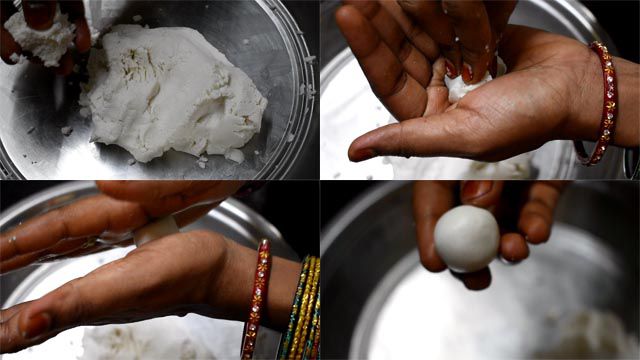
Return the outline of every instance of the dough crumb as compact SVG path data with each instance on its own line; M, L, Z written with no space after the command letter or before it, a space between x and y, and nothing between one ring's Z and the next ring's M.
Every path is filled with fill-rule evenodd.
M199 161L197 162L198 166L202 169L205 169L206 167L206 163L201 161Z
M135 164L136 164L136 160L134 158L130 158L129 160L128 158L128 165L131 166Z
M35 127L31 126L33 127L31 127L27 130L27 134L31 134L34 130L35 132Z
M132 18L133 21L136 22L140 22L142 20L142 16L140 15L134 15Z
M244 45L248 45L250 42L249 40L245 38L244 40L243 38L243 43Z
M61 128L61 132L64 136L68 136L73 132L73 128L69 126L66 126Z
M226 159L232 160L233 161L237 163L242 163L244 160L244 155L241 150L235 149L229 149L224 155Z
M26 57L23 55L19 55L16 53L12 53L10 56L10 60L14 62L16 64L22 64L28 61L27 57Z

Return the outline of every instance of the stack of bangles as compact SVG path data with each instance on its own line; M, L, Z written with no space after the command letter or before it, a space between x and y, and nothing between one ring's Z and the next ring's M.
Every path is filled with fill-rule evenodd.
M318 359L320 342L320 259L313 256L306 256L303 262L287 329L281 339L277 359ZM258 250L258 259L249 316L248 320L245 325L242 343L241 354L241 359L252 359L263 307L266 303L267 291L271 265L271 257L270 244L267 239L263 239L260 243Z
M580 141L574 141L574 145L578 158L583 165L590 166L597 164L602 158L606 149L613 139L618 111L617 100L618 102L617 80L612 57L608 51L608 49L599 42L594 41L589 46L599 57L603 71L603 81L604 83L602 116L595 148L589 157L582 142Z

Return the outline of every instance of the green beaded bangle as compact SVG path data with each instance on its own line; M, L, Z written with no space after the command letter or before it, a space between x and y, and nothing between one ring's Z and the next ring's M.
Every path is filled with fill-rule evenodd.
M306 256L304 260L292 308L286 334L282 337L277 357L279 359L286 359L289 350L289 346L291 342L297 318L299 308L305 286L306 280L309 274L310 256Z

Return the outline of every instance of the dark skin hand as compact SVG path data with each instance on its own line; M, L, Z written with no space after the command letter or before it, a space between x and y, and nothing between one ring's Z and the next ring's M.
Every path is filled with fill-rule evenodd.
M67 14L69 21L76 26L74 43L76 51L81 54L85 53L91 48L91 38L88 24L85 17L84 6L81 0L49 1L22 0L22 7L27 25L33 29L41 31L48 29L52 26L57 4L59 4L62 13ZM1 22L0 33L1 37L0 46L0 55L3 61L8 64L14 64L10 57L13 53L25 55L34 63L41 63L40 59L22 51L20 45L16 43L11 34L3 27L6 20L19 10L13 6L13 2L8 0L0 0L1 10ZM73 68L74 62L71 50L68 50L59 61L59 67L53 69L58 75L67 75L71 73Z
M500 38L517 3L515 0L490 1L474 0L459 1L455 0L429 1L421 0L397 0L399 5L413 22L432 39L437 43L441 54L446 60L446 71L451 79L461 75L465 83L474 84L480 81L488 69L495 76L496 69L495 52Z
M68 257L80 256L105 250L118 246L127 246L132 244L132 235L135 230L156 219L172 214L179 227L183 227L203 216L225 199L235 193L244 183L240 181L98 181L97 185L104 194L88 197L25 222L21 225L0 234L0 274L34 263L50 261Z
M41 343L67 329L78 326L133 322L160 316L194 313L224 319L243 320L249 310L257 252L209 231L192 231L167 236L150 242L132 251L124 258L102 266L84 277L73 280L39 299L14 306L0 312L0 353L14 352ZM117 246L130 245L132 232L156 218L172 214L180 228L191 223L240 189L242 181L98 181L97 185L104 194L89 197L31 219L12 229L0 234L0 274L38 262L48 261L98 252ZM284 329L287 325L300 271L300 264L274 256L263 324L278 330ZM105 241L86 246L88 240L96 237Z
M553 222L553 214L562 191L568 183L560 181L539 181L529 182L513 181L509 182L499 181L416 181L414 185L413 200L413 212L416 225L417 242L421 262L426 269L432 272L442 272L448 268L436 251L434 241L434 229L439 218L450 209L461 204L478 206L490 210L497 219L501 232L499 255L503 260L516 263L526 259L529 254L529 246L544 243L549 239ZM483 290L491 284L491 272L487 267L476 272L463 274L450 271L454 276L462 281L469 290Z
M195 313L211 317L235 320L244 320L250 306L257 252L209 231L193 231L185 233L175 234L152 241L132 251L123 258L102 266L85 276L71 281L36 300L22 303L0 311L0 353L12 353L43 342L63 331L78 326L133 322L161 316ZM277 330L286 329L301 267L299 263L273 257L263 324Z
M353 161L359 162L378 156L451 156L490 161L502 160L537 148L550 140L597 140L603 102L602 69L597 55L582 43L569 38L522 26L507 25L500 43L500 53L510 72L471 92L456 104L449 103L447 89L444 84L446 67L436 42L394 3L386 1L352 1L341 7L336 14L336 21L368 79L374 93L400 123L381 127L359 137L350 146L348 156ZM618 78L619 112L613 144L622 147L633 147L640 145L640 106L637 100L640 95L640 69L638 65L620 58L614 58Z

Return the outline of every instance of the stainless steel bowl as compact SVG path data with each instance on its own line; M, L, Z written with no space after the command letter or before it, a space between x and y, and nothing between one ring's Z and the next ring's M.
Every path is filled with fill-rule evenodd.
M417 255L411 206L411 185L397 181L383 183L373 188L335 217L321 237L321 253L323 264L323 356L329 358L405 358L409 352L430 359L530 359L542 353L553 343L556 328L548 321L557 320L557 325L581 309L598 309L612 311L624 322L627 330L637 338L639 329L639 282L638 241L640 237L638 199L640 195L638 182L576 182L565 191L557 209L551 238L547 244L532 247L529 258L515 267L495 260L490 266L493 278L490 288L479 292L468 291L448 272L434 274L422 269Z
M85 79L79 74L62 79L37 66L28 64L12 66L0 64L0 177L35 179L103 179L118 178L227 179L260 179L283 178L294 165L298 156L309 141L308 137L316 100L314 94L314 67L302 32L291 15L279 0L231 1L133 1L114 0L94 1L85 0L85 7L94 27L102 31L111 24L133 23L133 15L142 15L142 23L151 27L170 26L183 26L197 29L212 44L224 53L233 64L246 72L269 102L263 117L262 130L242 149L246 160L240 165L221 156L210 156L205 170L199 168L194 157L188 154L172 151L145 164L127 165L131 156L122 148L89 142L91 125L89 120L80 116L78 103L79 83ZM73 133L66 138L60 131L63 126L73 126Z
M382 157L359 163L351 163L347 157L348 146L358 136L388 123L391 116L370 89L369 85L356 60L338 29L333 16L340 2L324 0L321 5L321 18L322 48L320 81L322 106L320 115L321 137L321 179L393 179L392 165ZM542 0L520 1L510 19L510 23L524 25L545 30L574 38L585 43L597 40L605 43L613 54L617 54L617 48L589 10L577 1L569 0L550 1ZM533 152L531 177L541 179L581 179L594 178L598 179L623 178L623 149L611 148L598 166L588 168L578 164L571 141L552 141Z
M82 276L103 264L121 257L134 248L126 247L84 257L36 266L32 266L0 276L0 302L4 308L39 297L70 280ZM183 230L205 229L217 232L241 244L252 248L257 247L257 240L266 237L272 240L272 250L275 255L297 261L297 255L284 241L279 231L260 215L238 201L233 199L228 199L208 214ZM70 203L80 198L96 194L97 190L92 182L71 182L51 188L30 197L3 211L0 215L0 228L4 231L32 217ZM217 355L225 357L238 357L243 323L214 319L192 314L182 318L174 316L166 318L180 326L192 329L200 340L206 347L209 341L219 343L226 339L225 349L231 349L232 353L225 353L218 348ZM82 354L82 337L87 327L79 327L64 332L42 344L15 354L2 355L3 360L40 358L73 359ZM258 358L275 358L280 337L278 332L264 328L257 343ZM224 328L224 333L212 333L210 330Z

